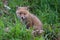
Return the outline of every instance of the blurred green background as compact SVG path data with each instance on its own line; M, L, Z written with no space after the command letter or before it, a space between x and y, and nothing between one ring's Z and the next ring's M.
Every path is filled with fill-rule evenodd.
M60 0L3 0L5 1L1 0L0 1L0 40L60 40ZM36 37L32 37L31 30L31 29L28 31L26 30L25 25L21 24L19 19L17 18L16 13L16 6L29 6L30 8L30 12L34 14L41 20L43 24L43 28L45 32L43 33L45 34L39 37L38 36ZM6 5L8 4L8 8L9 7L12 9L8 9L4 7L4 5L5 3L3 2L8 1L8 3Z

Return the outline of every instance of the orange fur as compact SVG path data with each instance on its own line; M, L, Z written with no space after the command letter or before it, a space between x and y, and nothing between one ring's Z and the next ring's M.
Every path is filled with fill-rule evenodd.
M27 7L19 7L16 12L17 16L22 19L22 20L26 25L28 30L30 27L33 27L33 32L31 32L35 35L38 34L43 33L43 30L41 21L34 15L30 13Z

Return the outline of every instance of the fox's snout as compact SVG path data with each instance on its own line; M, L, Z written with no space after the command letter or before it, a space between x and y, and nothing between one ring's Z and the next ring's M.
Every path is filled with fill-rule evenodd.
M26 19L23 17L21 17L21 19Z
M22 18L23 20L27 18L23 16L21 16L21 20Z

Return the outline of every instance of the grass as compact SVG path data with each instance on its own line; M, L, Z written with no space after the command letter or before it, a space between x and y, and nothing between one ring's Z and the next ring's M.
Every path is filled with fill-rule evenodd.
M60 39L60 10L59 6L60 8L59 4L59 0L52 0L54 1L46 0L25 0L27 1L21 0L8 0L8 6L12 9L8 10L8 9L5 10L2 0L0 0L0 40L60 40L59 37ZM31 33L32 32L31 28L28 32L26 29L26 26L22 24L21 25L20 19L17 18L16 13L16 6L30 6L30 12L34 14L41 20L43 24L43 28L45 32L44 31L44 35L41 35L40 37L36 36L38 37L33 37ZM5 12L6 11L8 12Z

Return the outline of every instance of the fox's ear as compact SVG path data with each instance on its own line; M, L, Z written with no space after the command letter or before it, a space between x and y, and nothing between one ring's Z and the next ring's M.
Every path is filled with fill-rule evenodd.
M31 6L27 6L27 10L31 10L33 8Z
M16 9L20 8L18 7L20 6L16 6Z
M28 6L20 7L22 6L16 6L16 9L24 8L25 10L29 10L31 8Z
M30 7L28 6L24 8L28 9L26 10L29 10Z

